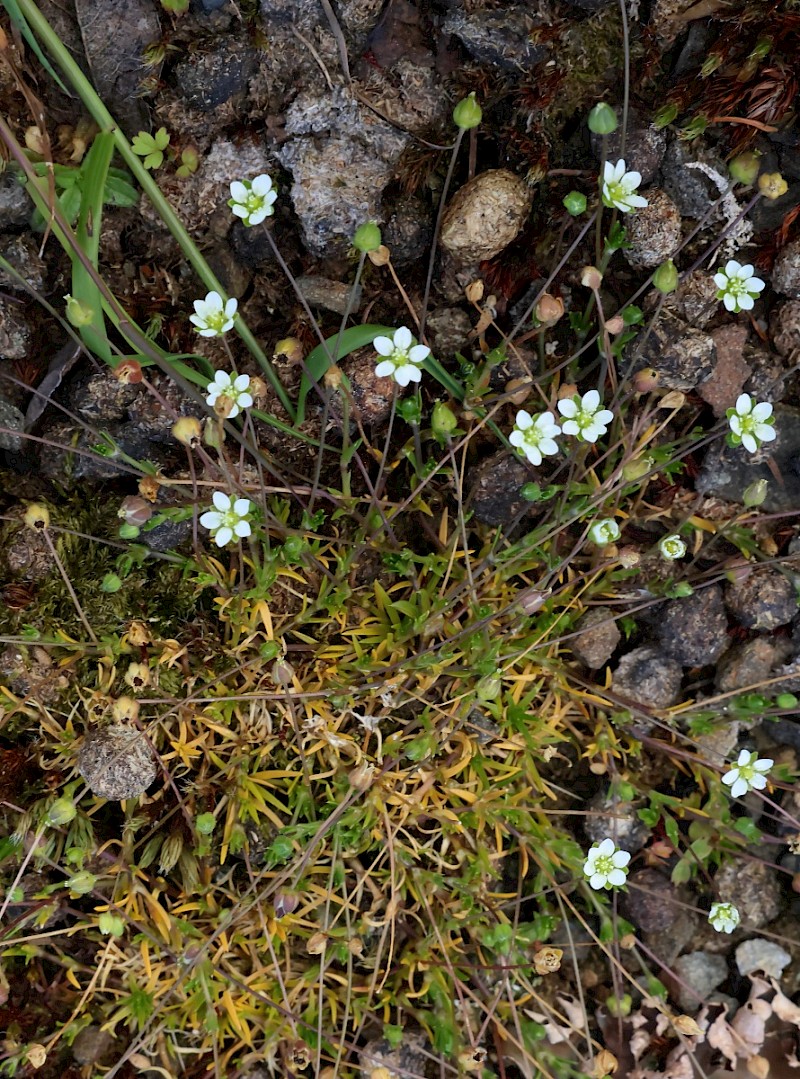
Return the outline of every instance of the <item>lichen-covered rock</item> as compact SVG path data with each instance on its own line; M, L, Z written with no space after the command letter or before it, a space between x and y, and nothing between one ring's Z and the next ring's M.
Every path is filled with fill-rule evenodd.
M790 580L775 567L754 568L743 580L726 585L725 603L731 613L741 625L749 629L772 630L789 623L798 612L795 590Z
M381 424L388 419L396 389L395 384L390 377L376 377L375 370L378 358L372 346L367 346L353 352L342 361L340 366L350 383L350 390L353 404L358 411L362 423L367 429ZM342 424L344 415L341 394L335 391L330 397L330 414L338 425ZM350 419L351 426L355 424L355 418L351 412Z
M343 315L348 310L352 313L357 313L360 306L362 290L360 284L356 289L354 294L351 284L335 281L329 278L317 275L304 275L297 278L297 286L308 304L313 308L321 308Z
M721 956L702 951L694 951L678 957L674 963L674 972L681 982L678 988L678 999L682 1012L695 1013L703 1003L708 1002L711 993L728 978L728 966L726 960Z
M717 287L712 274L701 270L695 270L680 281L676 290L666 296L656 290L652 290L648 295L645 302L645 310L651 310L661 301L663 313L674 314L685 323L697 329L704 329L719 312L720 303L717 297Z
M772 285L776 291L794 300L800 300L800 239L785 246L775 261L772 272Z
M626 801L608 791L598 791L587 804L587 815L584 821L584 831L592 843L599 843L607 837L612 837L616 845L632 854L642 849L650 834L650 828L639 819L638 812L645 804L643 799Z
M713 329L710 334L715 344L717 360L712 374L699 385L697 392L711 406L717 419L725 416L727 410L740 394L745 384L753 373L744 355L744 349L747 336L747 328L740 323L730 323Z
M31 202L24 188L17 178L17 174L8 168L0 177L0 219L4 227L21 226L27 225L31 212Z
M591 135L592 148L599 160L605 144L605 158L613 162L624 157L628 171L639 171L644 185L651 183L656 177L667 146L666 132L647 122L644 114L630 108L624 150L622 144L622 123L616 131L604 137L596 134ZM617 116L622 117L622 106L617 106ZM650 200L650 191L646 196Z
M621 640L621 634L614 618L614 612L609 607L598 607L590 610L581 618L577 626L578 633L569 643L572 650L578 660L591 670L598 669L608 662Z
M771 315L769 324L773 344L777 352L782 356L788 358L800 350L800 300L788 300L776 306Z
M281 163L293 174L291 197L302 226L304 243L311 253L321 257L346 253L357 227L365 221L383 219L381 201L384 190L393 177L396 163L409 138L359 104L345 89L337 87L332 93L301 92L287 109L285 131L290 136L279 152Z
M463 350L468 342L469 335L472 329L472 322L466 311L458 307L441 307L431 311L427 319L426 326L433 352L438 358L446 359Z
M376 1038L366 1044L358 1053L359 1070L361 1079L405 1079L408 1075L425 1076L428 1072L428 1064L432 1056L432 1047L426 1037L420 1033L404 1031L399 1044L394 1046L386 1038Z
M528 5L506 4L498 10L456 11L446 17L442 26L443 33L452 34L460 40L466 50L476 62L512 72L528 71L544 57L547 48L533 43L532 34L538 22Z
M468 504L478 520L490 525L506 525L532 509L532 504L525 501L520 494L521 487L532 478L532 471L519 457L500 451L477 466L471 476Z
M650 330L643 344L638 337L629 348L634 355L638 352L637 369L650 368L656 372L659 386L669 389L684 391L693 390L711 374L716 362L716 348L713 338L708 334L692 327L671 315L663 315Z
M429 250L433 234L433 223L430 205L416 195L400 196L394 204L394 208L382 232L383 243L390 251L393 265L397 268L406 267L424 256Z
M698 667L716 662L728 646L727 621L721 586L714 585L696 591L690 596L668 601L660 613L658 624L658 632L663 651L685 667Z
M774 404L782 400L785 393L785 380L787 369L781 357L758 345L747 344L744 350L744 357L752 372L745 385L745 389L756 401L767 401Z
M192 51L175 66L173 77L179 90L187 104L206 113L215 113L215 121L220 121L218 110L225 106L231 109L242 103L247 92L248 79L255 69L257 58L256 50L245 43L234 40L223 40L210 50Z
M44 289L46 271L44 261L39 252L39 244L36 238L27 233L22 235L0 237L0 254L16 272L12 273L0 269L0 288L7 289L13 292L27 292L26 286L37 293Z
M739 912L742 920L749 930L763 928L778 916L782 907L782 893L777 870L761 861L762 852L754 849L752 859L738 858L722 867L714 878L715 888L721 902L733 904Z
M4 398L0 396L0 444L0 448L19 453L23 445L22 433L24 428L24 417L22 412Z
M119 723L114 723L88 732L85 736L78 755L78 770L96 796L116 801L136 797L144 792L157 777L157 764L147 739L144 734L135 727Z
M720 216L720 208L711 209L719 199L721 193L713 180L702 170L689 167L697 161L711 168L723 178L727 177L727 168L723 159L713 151L705 148L699 140L687 143L676 138L668 146L662 164L662 187L675 203L682 217L705 219L707 224L713 224Z
M493 258L515 238L525 223L532 205L532 192L522 179L506 169L494 169L479 174L458 191L446 209L442 223L441 238L442 247L461 263L475 263Z
M681 216L672 199L661 189L652 189L647 192L648 205L629 215L626 221L626 230L629 246L623 250L627 261L636 268L654 268L673 256L679 248L681 239Z
M33 325L25 309L9 300L0 302L0 358L8 360L20 360L25 358L30 352L33 337Z
M668 708L678 701L682 679L682 669L678 662L654 646L641 646L624 655L613 673L612 686L614 693L645 707L659 710Z
M724 693L732 692L748 686L753 687L770 677L772 670L786 654L777 641L764 637L757 638L737 644L720 660L716 675L716 686L719 692Z

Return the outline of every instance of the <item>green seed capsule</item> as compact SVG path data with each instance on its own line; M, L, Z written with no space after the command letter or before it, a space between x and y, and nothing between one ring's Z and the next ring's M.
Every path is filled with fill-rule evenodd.
M563 200L563 205L571 216L578 216L584 213L587 207L587 199L585 195L580 192L573 190Z
M453 119L456 125L463 130L468 130L477 127L480 123L482 119L482 110L476 99L475 92L473 92L460 101L453 110Z
M604 102L600 102L590 111L588 119L589 130L596 134L605 135L613 133L618 128L618 121L616 113L613 108Z
M656 289L665 294L674 292L678 284L678 272L671 258L658 267L653 276L653 283Z
M359 251L365 253L377 250L381 245L382 241L380 229L375 222L367 222L358 227L353 238L353 246Z

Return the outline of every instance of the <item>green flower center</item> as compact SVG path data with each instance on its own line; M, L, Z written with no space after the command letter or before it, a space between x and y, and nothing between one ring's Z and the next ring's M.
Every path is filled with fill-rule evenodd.
M594 866L594 872L607 877L614 871L616 867L613 861L613 855L601 855L596 860Z
M205 320L208 328L221 332L228 318L223 310L206 315Z

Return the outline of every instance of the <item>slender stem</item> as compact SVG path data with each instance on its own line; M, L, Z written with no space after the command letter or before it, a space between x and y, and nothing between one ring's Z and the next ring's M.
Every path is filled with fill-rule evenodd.
M453 149L441 196L431 244L431 249L425 289L419 323L419 338L423 339L434 268L439 235L448 193L461 143L464 135L464 128L459 128Z

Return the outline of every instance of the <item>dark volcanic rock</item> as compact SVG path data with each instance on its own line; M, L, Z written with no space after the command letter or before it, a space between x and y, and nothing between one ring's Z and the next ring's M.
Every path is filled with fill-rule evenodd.
M743 627L760 630L773 630L790 622L798 612L795 590L789 578L777 569L764 567L752 571L742 582L726 585L725 603L732 614Z
M472 475L468 506L472 508L477 519L489 525L509 524L523 511L531 508L531 504L526 502L520 494L521 487L531 479L531 470L518 458L502 450L477 466Z
M727 621L721 587L715 585L695 592L690 596L668 601L659 616L658 632L664 652L683 666L690 667L702 666L716 662L728 646Z
M622 657L613 675L612 686L614 692L645 707L658 710L665 709L676 703L679 697L682 679L682 670L680 664L655 646L643 646L633 650Z

